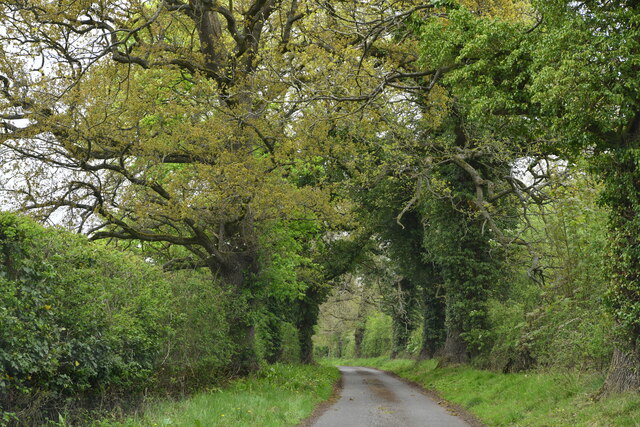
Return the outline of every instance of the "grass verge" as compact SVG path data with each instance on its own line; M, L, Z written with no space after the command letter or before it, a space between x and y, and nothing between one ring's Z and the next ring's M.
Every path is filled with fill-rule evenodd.
M146 403L143 414L127 420L120 425L129 427L140 426L266 426L270 427L295 425L310 415L317 405L331 396L333 388L340 375L336 368L328 366L279 365L266 366L254 376L235 381L227 387L197 394L181 401L163 401Z
M391 360L387 358L370 359L329 359L322 362L327 365L369 366L389 371L439 393L444 399L462 406L489 426L640 426L640 393L626 393L612 396L595 401L593 397L603 384L604 377L593 374L567 373L525 373L505 374L475 369L467 366L436 367L437 362L432 360L417 362L410 360Z

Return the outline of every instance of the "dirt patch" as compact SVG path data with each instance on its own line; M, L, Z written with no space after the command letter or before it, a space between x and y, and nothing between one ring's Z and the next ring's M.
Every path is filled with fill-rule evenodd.
M329 399L319 404L310 416L298 424L297 427L309 427L313 425L327 410L339 400L343 386L343 382L342 373L341 373L340 377L334 385L332 394Z
M364 382L372 392L380 398L386 401L393 402L398 402L397 397L393 391L384 386L383 382L377 379L365 379Z
M454 415L462 419L472 427L486 427L486 425L480 421L477 417L460 405L445 400L437 391L429 389L425 389L422 385L414 381L408 380L392 372L380 369L378 369L409 385L417 391L424 395L425 395L432 399L447 410L450 414Z

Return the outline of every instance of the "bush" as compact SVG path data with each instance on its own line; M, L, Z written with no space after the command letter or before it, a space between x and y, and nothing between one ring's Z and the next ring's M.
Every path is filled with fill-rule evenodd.
M108 249L101 245L91 243L84 237L54 229L45 229L26 219L0 212L0 399L6 420L15 412L22 423L35 423L47 416L56 416L66 399L95 402L98 394L135 393L149 384L167 338L171 333L171 288L160 270L136 257Z
M226 314L231 300L207 272L181 271L169 274L172 292L171 296L173 317L172 322L172 332L165 345L165 356L159 368L158 379L161 383L162 389L181 393L209 386L227 375L226 371L235 346L229 338L229 327Z
M534 242L543 231L545 238L538 243L538 252L545 255L545 282L537 285L526 277L526 261L517 262L521 267L514 266L512 273L504 281L504 291L493 294L503 298L490 301L490 320L492 325L493 345L486 364L493 368L516 371L537 366L548 368L563 368L604 371L609 363L613 348L614 322L603 301L609 281L606 265L607 259L607 214L596 202L599 187L582 173L576 173L573 179L553 191L554 200L544 217L532 222L539 231L527 239Z

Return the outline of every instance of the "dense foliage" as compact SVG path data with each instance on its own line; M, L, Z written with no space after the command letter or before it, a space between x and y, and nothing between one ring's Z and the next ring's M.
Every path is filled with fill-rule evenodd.
M494 247L495 256L503 258L500 274L494 274L483 303L483 328L470 343L482 343L482 347L475 349L474 365L499 371L514 372L539 368L548 369L574 369L606 373L613 351L614 325L607 303L607 211L597 204L599 185L578 167L572 170L572 178L563 178L563 185L553 190L554 202L546 205L532 220L533 229L526 230L527 238L535 242L536 250L544 256L544 281L536 283L529 278L530 258L526 251L514 252L505 260ZM364 289L352 286L333 297L323 307L320 332L316 338L318 355L337 357L374 357L392 354L393 327L391 317L379 313L384 309L385 288L371 283ZM423 336L435 330L423 327L412 332L402 352L415 357L424 357L422 342ZM358 306L363 303L370 308L365 315L363 340L359 354L355 350L354 333L357 329ZM440 282L436 292L444 292L444 282ZM432 312L425 309L423 316L428 320ZM344 320L338 324L334 319L341 314ZM449 214L448 221L456 218Z
M95 245L59 231L45 231L16 216L2 215L2 278L3 399L17 407L37 394L46 400L142 388L152 383L183 390L204 386L214 378L251 373L265 361L313 361L312 336L318 321L317 355L409 354L450 363L472 363L509 372L546 367L604 370L611 359L605 391L640 390L640 248L638 145L640 126L638 7L634 2L465 0L442 1L392 0L321 2L309 0L163 1L0 1L0 157L0 188L4 205L74 229L104 243Z
M60 229L44 228L29 219L2 212L0 216L0 286L0 325L0 398L4 422L17 417L21 423L37 423L48 417L56 419L59 413L68 412L69 422L81 415L80 408L109 411L116 405L130 406L151 389L168 393L181 393L209 387L235 374L232 360L239 347L232 339L231 326L225 321L229 313L245 309L225 294L225 290L214 283L208 274L198 271L165 273L151 261L131 252L121 252ZM297 330L285 328L287 332L282 339L282 360L298 361ZM261 333L261 341L270 335Z
M173 332L171 287L166 277L157 269L134 256L123 254L89 243L85 238L58 230L45 230L31 221L3 213L0 217L2 260L0 267L1 300L0 361L1 376L0 393L4 411L32 411L37 415L42 408L55 409L60 400L78 395L91 399L107 390L115 394L138 392L149 385L162 361L167 344ZM18 414L23 422L31 418L27 412Z

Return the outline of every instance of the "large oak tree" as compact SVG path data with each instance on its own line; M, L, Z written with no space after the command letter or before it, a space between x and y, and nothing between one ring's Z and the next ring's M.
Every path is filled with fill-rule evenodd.
M250 306L256 292L251 289L259 272L259 231L273 221L328 220L349 214L345 204L335 199L329 204L331 186L311 176L314 169L326 167L322 158L353 158L358 152L356 141L334 139L336 117L360 127L376 123L380 116L372 113L363 120L363 105L385 109L383 90L406 78L424 78L424 86L438 70L417 71L415 51L393 39L392 32L414 13L434 11L434 5L417 2L340 2L336 4L295 0L212 1L208 0L116 1L1 1L0 101L3 193L10 201L45 218L62 211L79 230L93 237L152 243L169 254L166 269L206 267ZM240 365L251 365L252 317L238 313L235 319ZM394 89L396 94L408 90L401 85Z

